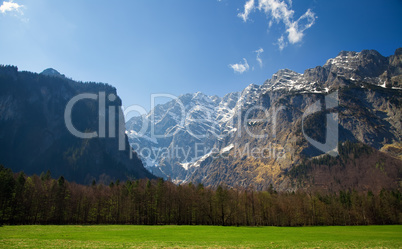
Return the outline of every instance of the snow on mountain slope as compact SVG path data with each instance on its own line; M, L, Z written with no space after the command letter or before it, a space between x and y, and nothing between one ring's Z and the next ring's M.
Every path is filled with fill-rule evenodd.
M126 124L127 134L132 146L139 154L147 168L152 168L152 172L162 177L169 178L178 181L185 179L189 173L189 168L194 167L193 163L200 159L212 149L220 138L225 137L236 131L232 123L237 109L246 102L251 103L247 92L243 91L243 95L239 93L230 93L221 98L216 96L208 96L200 92L182 95L177 98L167 103L157 106L148 114L130 119ZM247 91L253 91L259 87L255 85ZM155 172L155 167L160 169Z
M127 134L133 147L139 154L148 168L152 168L152 173L162 177L169 178L179 183L189 178L194 171L198 167L213 154L225 153L231 150L243 131L241 125L246 115L253 116L248 110L264 105L264 97L268 93L275 98L293 93L304 94L324 94L356 82L386 87L392 82L399 81L398 67L400 59L400 52L388 58L384 57L374 50L364 50L360 52L341 52L334 58L328 60L324 65L306 70L303 74L287 69L280 70L261 85L250 84L243 91L226 94L224 97L208 96L200 92L192 94L185 94L164 104L155 106L147 115L130 119L126 124ZM247 123L250 127L260 125L255 120ZM390 63L395 66L389 67Z

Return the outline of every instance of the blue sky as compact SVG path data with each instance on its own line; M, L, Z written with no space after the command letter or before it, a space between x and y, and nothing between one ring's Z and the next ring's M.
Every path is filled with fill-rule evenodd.
M395 49L402 46L402 0L329 1L325 0L300 1L280 0L139 0L124 1L74 0L65 1L43 0L0 0L0 64L10 64L18 66L20 70L38 72L51 67L76 80L106 82L116 87L124 105L141 105L148 109L150 105L150 93L166 93L177 95L200 91L206 94L222 96L227 93L241 90L251 83L261 84L279 69L288 68L301 73L306 69L324 64L327 59L334 57L342 50L360 51L364 49L375 49L385 56L393 54Z

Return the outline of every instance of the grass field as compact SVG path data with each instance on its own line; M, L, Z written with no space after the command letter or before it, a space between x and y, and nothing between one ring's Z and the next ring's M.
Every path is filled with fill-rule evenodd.
M208 226L142 226L120 225L96 226L75 226L8 226L0 227L0 248L159 248L163 247L172 248L188 247L197 248L318 248L402 248L402 226L366 226L344 227L230 227Z

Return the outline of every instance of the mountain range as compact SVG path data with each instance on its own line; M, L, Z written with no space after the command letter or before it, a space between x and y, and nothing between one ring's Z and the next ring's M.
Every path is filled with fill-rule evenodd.
M133 117L125 123L116 89L108 84L88 82L77 82L50 68L39 74L19 70L14 66L0 66L0 163L16 172L23 171L28 174L41 174L49 169L54 177L64 176L67 180L87 184L93 181L107 183L118 180L162 177L178 184L192 182L214 187L221 185L261 189L271 188L288 191L306 188L317 188L335 191L342 189L376 190L402 188L402 168L402 48L398 48L393 55L386 57L374 50L364 50L360 52L341 52L321 66L305 70L303 74L287 69L280 70L261 85L250 84L243 91L230 93L222 97L206 95L200 92L175 97L170 95L171 101L156 106L146 115Z
M402 48L398 48L393 56L385 57L373 49L359 52L342 51L334 58L328 60L324 65L305 70L303 75L288 69L280 70L261 85L250 85L240 92L229 93L223 97L209 96L199 92L192 94L184 94L164 104L155 106L148 114L131 118L126 124L126 131L131 145L137 152L148 170L157 176L169 179L176 183L197 182L210 186L226 185L247 187L253 186L260 190L271 186L279 190L296 189L312 185L319 171L329 172L327 162L331 161L332 165L360 165L358 158L362 157L371 161L353 175L357 180L351 182L347 187L369 188L375 175L385 175L377 186L386 186L401 187L402 166L402 147L401 143L402 125ZM340 167L337 177L341 179L351 172ZM326 188L334 187L336 182L328 180ZM380 169L386 160L388 169ZM331 174L326 174L322 179L331 178ZM298 173L303 168L303 174Z

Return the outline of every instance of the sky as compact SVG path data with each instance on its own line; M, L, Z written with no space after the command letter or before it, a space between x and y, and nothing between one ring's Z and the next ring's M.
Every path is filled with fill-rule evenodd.
M31 71L39 73L47 68L53 68L75 80L109 83L115 87L125 106L138 105L150 110L151 94L167 93L177 96L187 93L203 92L208 95L223 96L228 93L242 90L250 84L262 84L280 69L286 68L302 73L306 69L325 64L328 59L335 57L341 50L358 51L365 49L375 49L385 56L392 55L397 48L402 46L402 0L341 0L337 1L321 0L124 0L117 1L83 0L58 1L50 0L0 0L0 64L18 66L19 70Z

